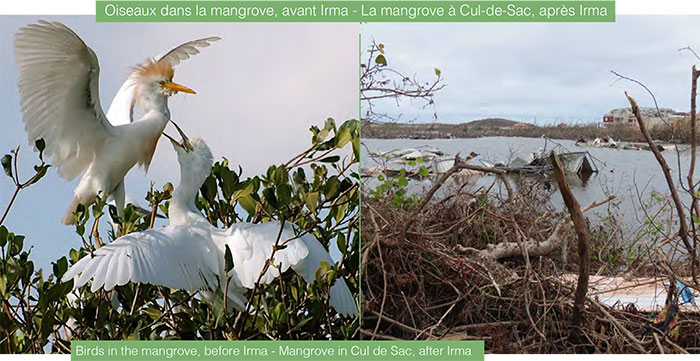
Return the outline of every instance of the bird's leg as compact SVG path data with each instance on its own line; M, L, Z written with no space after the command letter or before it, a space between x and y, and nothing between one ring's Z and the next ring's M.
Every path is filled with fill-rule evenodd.
M228 310L227 305L228 307L228 297L229 283L231 279L231 278L227 273L225 280L225 285L223 297L224 312L227 312Z
M100 217L96 217L94 221L91 233L91 237L94 238L95 242L96 242L97 248L101 248L104 245L101 241L98 228Z
M124 216L125 198L125 192L124 181L122 180L114 189L110 196L114 201L117 212L117 216L123 220ZM118 237L121 230L121 226L118 222L116 225L116 231L115 233Z

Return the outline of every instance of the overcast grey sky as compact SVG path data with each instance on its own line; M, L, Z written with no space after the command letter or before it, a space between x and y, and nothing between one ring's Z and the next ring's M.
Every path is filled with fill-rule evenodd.
M696 60L690 53L677 51L680 47L691 46L700 51L700 16L618 16L616 23L596 24L553 23L541 24L488 23L484 24L413 24L371 23L361 25L363 45L373 39L386 45L387 57L390 66L426 81L434 79L434 67L440 68L448 86L435 96L439 121L453 123L489 117L502 117L541 124L552 122L581 122L600 121L604 113L613 108L628 106L622 91L629 90L644 106L650 106L651 99L638 87L626 82L615 82L616 77L608 71L614 70L644 82L656 93L661 106L689 111L690 69ZM397 110L395 101L384 101L377 110L391 112L403 121L432 122L432 109L422 110L423 102L402 102Z
M321 126L328 116L339 122L358 117L357 64L358 24L222 24L216 23L182 24L95 23L94 16L0 16L0 156L21 145L19 173L25 178L32 174L31 166L37 157L28 144L21 117L12 45L13 34L22 26L41 19L61 21L76 32L97 54L101 66L100 93L105 111L131 67L151 56L156 56L186 41L209 36L219 36L223 39L176 67L174 80L197 91L196 95L179 94L170 99L171 115L189 135L204 138L212 149L216 160L225 155L234 167L240 164L246 176L261 174L269 165L283 162L307 148L310 143L309 127L313 124ZM27 235L26 244L35 246L33 257L41 268L81 244L71 227L60 224L60 220L70 201L77 180L67 184L52 169L44 180L21 193L5 223L12 232ZM176 185L180 175L175 154L169 142L160 141L148 175L134 167L127 177L126 189L128 194L143 200L151 181L158 187L169 181ZM15 187L4 174L0 178L0 212L4 210Z

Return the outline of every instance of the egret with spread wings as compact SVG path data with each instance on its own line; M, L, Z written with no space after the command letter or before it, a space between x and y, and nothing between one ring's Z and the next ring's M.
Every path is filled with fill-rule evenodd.
M170 225L156 229L150 229L125 235L85 256L72 266L63 276L64 281L75 279L75 287L81 287L92 279L91 290L95 292L103 287L106 291L129 282L154 284L193 292L200 291L210 292L218 287L228 290L228 298L233 301L232 305L241 310L245 309L246 301L245 293L247 289L253 288L256 282L269 283L289 268L295 271L307 282L314 282L316 272L321 266L321 262L333 263L332 259L321 243L310 233L297 234L292 223L282 225L277 221L258 224L243 222L237 223L226 229L219 229L210 224L195 207L195 197L209 173L213 162L211 153L207 145L200 138L191 142L181 133L183 140L182 144L171 139L176 150L181 170L180 182L173 194L169 207ZM357 307L350 291L343 279L337 279L330 290L330 304L340 315L357 316ZM230 281L226 289L225 253L227 245L231 252L234 267L228 274ZM273 266L262 272L269 257ZM276 244L287 246L273 253Z
M134 68L115 98L108 114L103 113L99 93L99 66L97 56L76 33L61 23L42 21L20 29L15 38L15 58L19 73L18 82L23 119L30 143L42 137L46 143L45 154L52 157L52 163L58 167L58 175L67 180L72 180L82 173L82 177L74 192L74 197L62 221L66 224L74 223L73 213L79 204L91 205L97 196L114 198L119 213L123 211L125 195L123 182L126 174L137 163L147 170L154 154L157 142L170 118L167 99L176 92L195 93L192 89L173 82L174 66L218 38L207 38L185 43L156 59L150 59ZM136 105L144 112L142 118L134 122L133 115Z

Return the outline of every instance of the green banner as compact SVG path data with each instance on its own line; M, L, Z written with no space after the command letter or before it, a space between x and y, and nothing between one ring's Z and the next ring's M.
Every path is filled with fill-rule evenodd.
M356 361L360 358L369 361L403 361L407 360L436 361L484 361L484 341L162 341L71 341L71 359L77 361L90 361L121 360L138 361L165 360L169 361L180 360L192 361L197 360L275 361L328 361Z
M98 22L615 22L615 1L578 0L502 1L403 1L399 0L367 1L316 1L310 0L272 1L108 1L98 0L96 4L96 18Z

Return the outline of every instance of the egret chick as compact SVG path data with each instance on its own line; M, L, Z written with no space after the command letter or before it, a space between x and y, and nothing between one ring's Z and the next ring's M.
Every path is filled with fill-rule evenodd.
M200 139L188 140L183 133L182 145L170 138L177 153L181 171L180 182L173 194L169 208L170 225L157 229L151 229L126 235L82 258L65 273L63 280L75 279L75 288L80 287L92 280L91 291L95 292L101 288L108 290L128 282L147 283L193 292L214 290L218 287L226 289L225 253L227 245L231 252L234 266L228 274L230 278L227 295L236 309L245 310L246 302L245 291L253 288L259 277L261 283L267 284L290 268L296 272L308 283L315 282L315 275L322 262L333 263L332 259L321 243L312 234L295 235L294 224L274 221L258 224L243 222L237 223L226 229L219 229L210 224L195 207L195 197L208 175L213 164L212 154L204 141ZM339 278L330 289L330 304L340 315L357 316L357 308L353 297L344 280ZM271 267L260 277L267 260L271 257L276 243L286 245L285 249L278 249L274 254Z

